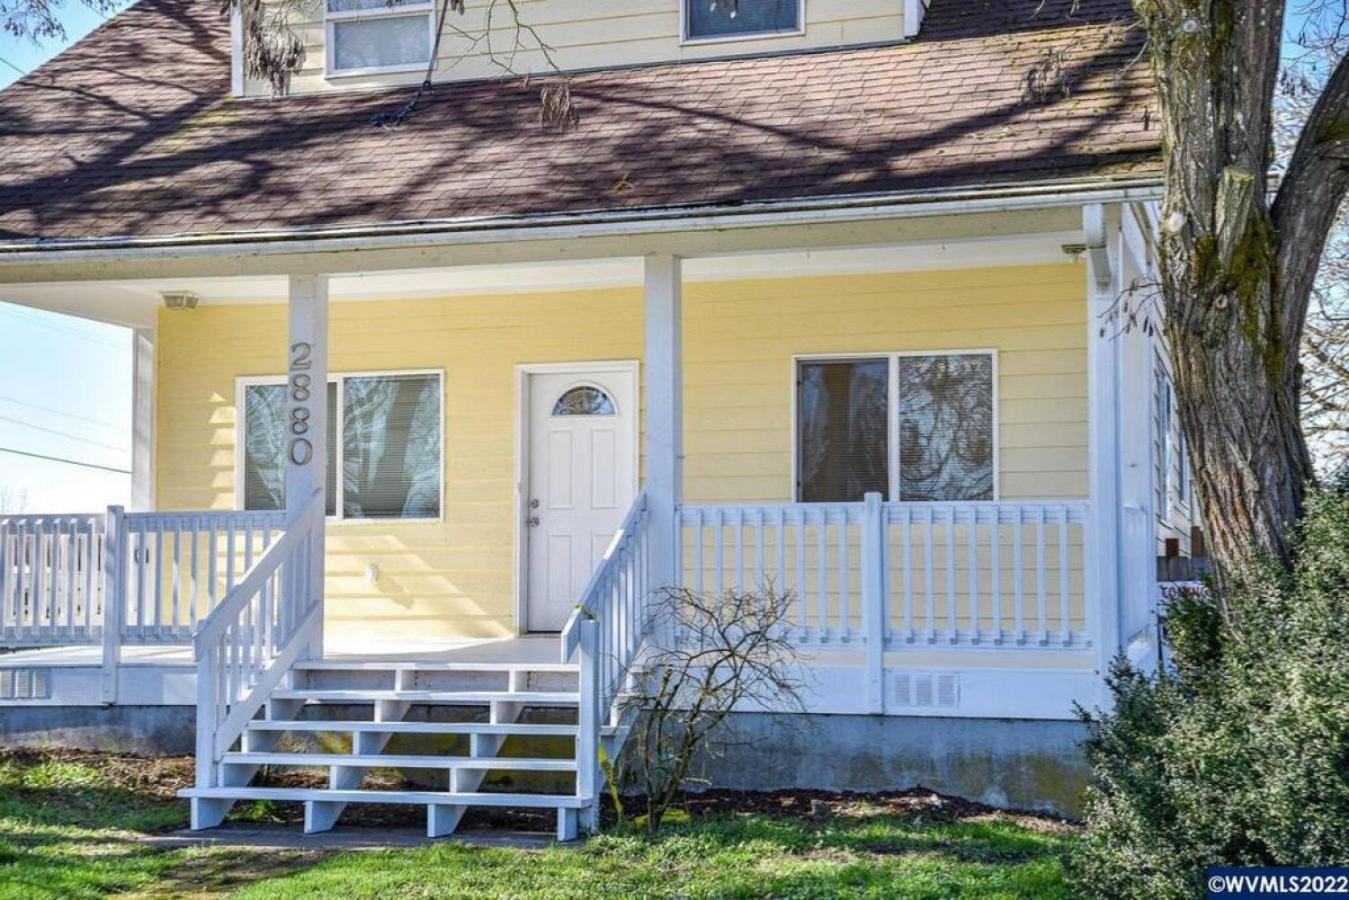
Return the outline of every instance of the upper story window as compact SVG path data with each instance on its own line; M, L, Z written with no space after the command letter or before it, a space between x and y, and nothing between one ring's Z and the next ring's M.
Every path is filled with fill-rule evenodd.
M684 7L684 39L688 41L741 38L801 33L803 29L803 12L804 0L682 0Z
M327 0L327 67L329 74L355 74L420 69L428 64L433 43L433 4L427 0Z
M870 491L901 501L975 501L996 499L996 444L995 359L990 352L959 352L953 353L905 354L799 363L797 408L798 498L805 502L856 502Z

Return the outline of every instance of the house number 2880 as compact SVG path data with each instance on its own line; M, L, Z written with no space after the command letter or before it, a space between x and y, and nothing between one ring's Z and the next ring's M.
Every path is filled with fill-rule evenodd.
M291 402L289 426L292 437L289 444L290 461L297 466L307 465L313 457L313 445L308 435L310 428L310 406L312 380L308 372L312 350L310 343L300 343L292 344L288 383L289 398Z

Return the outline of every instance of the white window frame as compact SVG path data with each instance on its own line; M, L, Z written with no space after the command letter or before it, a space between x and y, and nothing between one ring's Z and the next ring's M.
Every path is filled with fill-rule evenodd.
M1177 420L1178 432L1178 502L1188 513L1191 505L1192 481L1192 474L1190 466L1189 444L1183 428Z
M795 37L805 36L806 30L806 0L798 0L798 27L794 30L789 30L695 37L689 34L688 4L692 2L710 2L710 0L679 0L679 30L681 46L690 46Z
M887 393L887 437L888 501L901 503L900 448L900 418L897 400L899 391L899 360L907 357L985 355L991 358L993 455L993 475L992 496L991 500L949 501L931 501L940 503L967 504L999 502L1001 498L1000 371L999 351L994 348L975 348L809 354L794 354L791 359L790 387L791 391L791 473L793 502L801 502L799 394L801 363L853 362L863 360L886 360L888 364Z
M328 0L323 0L325 36L325 78L332 79L395 73L420 72L426 69L431 60L413 63L346 69L337 69L335 63L335 26L338 22L369 19L425 17L428 31L428 52L433 55L436 51L435 32L435 5L432 0L389 7L384 5L368 9L334 11L328 10Z
M336 408L328 411L329 417L335 417L336 445L333 449L338 496L335 500L335 514L324 518L329 524L386 525L444 523L446 514L445 505L446 480L445 455L446 425L445 414L446 402L444 369L405 369L340 372L329 372L328 383L337 383ZM344 460L344 413L345 379L352 378L422 376L435 375L440 383L437 393L440 434L438 463L439 483L439 515L435 517L349 517L344 515L342 472ZM241 376L236 378L235 399L236 418L235 429L235 501L237 508L243 509L246 454L246 417L245 394L247 388L262 385L286 385L286 376Z
M1165 511L1169 514L1172 498L1171 488L1172 438L1172 401L1170 380L1165 370L1158 370L1157 396L1159 406L1157 420L1161 434L1158 444L1159 458L1157 462L1157 468L1159 483L1159 491Z

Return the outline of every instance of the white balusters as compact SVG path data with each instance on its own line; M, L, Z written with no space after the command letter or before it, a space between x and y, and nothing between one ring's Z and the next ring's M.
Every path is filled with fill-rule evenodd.
M94 514L0 516L0 644L13 647L95 642L102 621L102 584L97 575L103 537L104 516Z
M202 620L193 640L198 670L197 780L199 788L215 786L219 759L235 740L317 632L322 613L321 584L312 583L312 552L323 526L323 496L319 492L289 530L274 539L271 533L280 527L280 519L249 513L230 514L225 520L227 546L234 551L236 530L251 548L254 530L264 530L262 551L254 563L251 549L242 557L248 561L238 582L225 587L219 604Z
M249 512L232 510L176 513L132 513L125 516L128 534L127 613L125 617L125 640L134 643L178 642L190 639L200 619L208 615L251 567L259 551L264 552L280 535L285 515L280 512Z
M792 638L803 645L844 645L872 640L873 633L895 647L943 646L992 648L1033 644L1076 648L1088 646L1087 605L1081 589L1086 501L1048 502L883 503L882 525L867 525L863 504L786 504L743 506L684 506L679 513L681 539L692 551L683 561L682 583L698 591L759 590L770 584L793 594ZM869 599L877 591L884 609L878 627L869 615ZM873 542L867 530L879 527L883 533ZM877 564L880 577L873 581L866 576Z

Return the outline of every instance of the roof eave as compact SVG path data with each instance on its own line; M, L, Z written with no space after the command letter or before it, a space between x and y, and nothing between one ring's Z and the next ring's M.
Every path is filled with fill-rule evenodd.
M1129 202L1161 198L1162 180L1160 173L1141 176L1119 176L868 194L813 196L733 204L664 207L394 222L366 225L305 227L251 231L60 239L37 238L0 241L0 266L33 258L131 256L192 249L227 254L233 250L255 254L270 244L283 252L362 249L350 244L435 244L531 235L555 237L570 231L596 233L624 230L636 235L675 229L683 231L834 221L853 221L1066 205L1094 202Z

